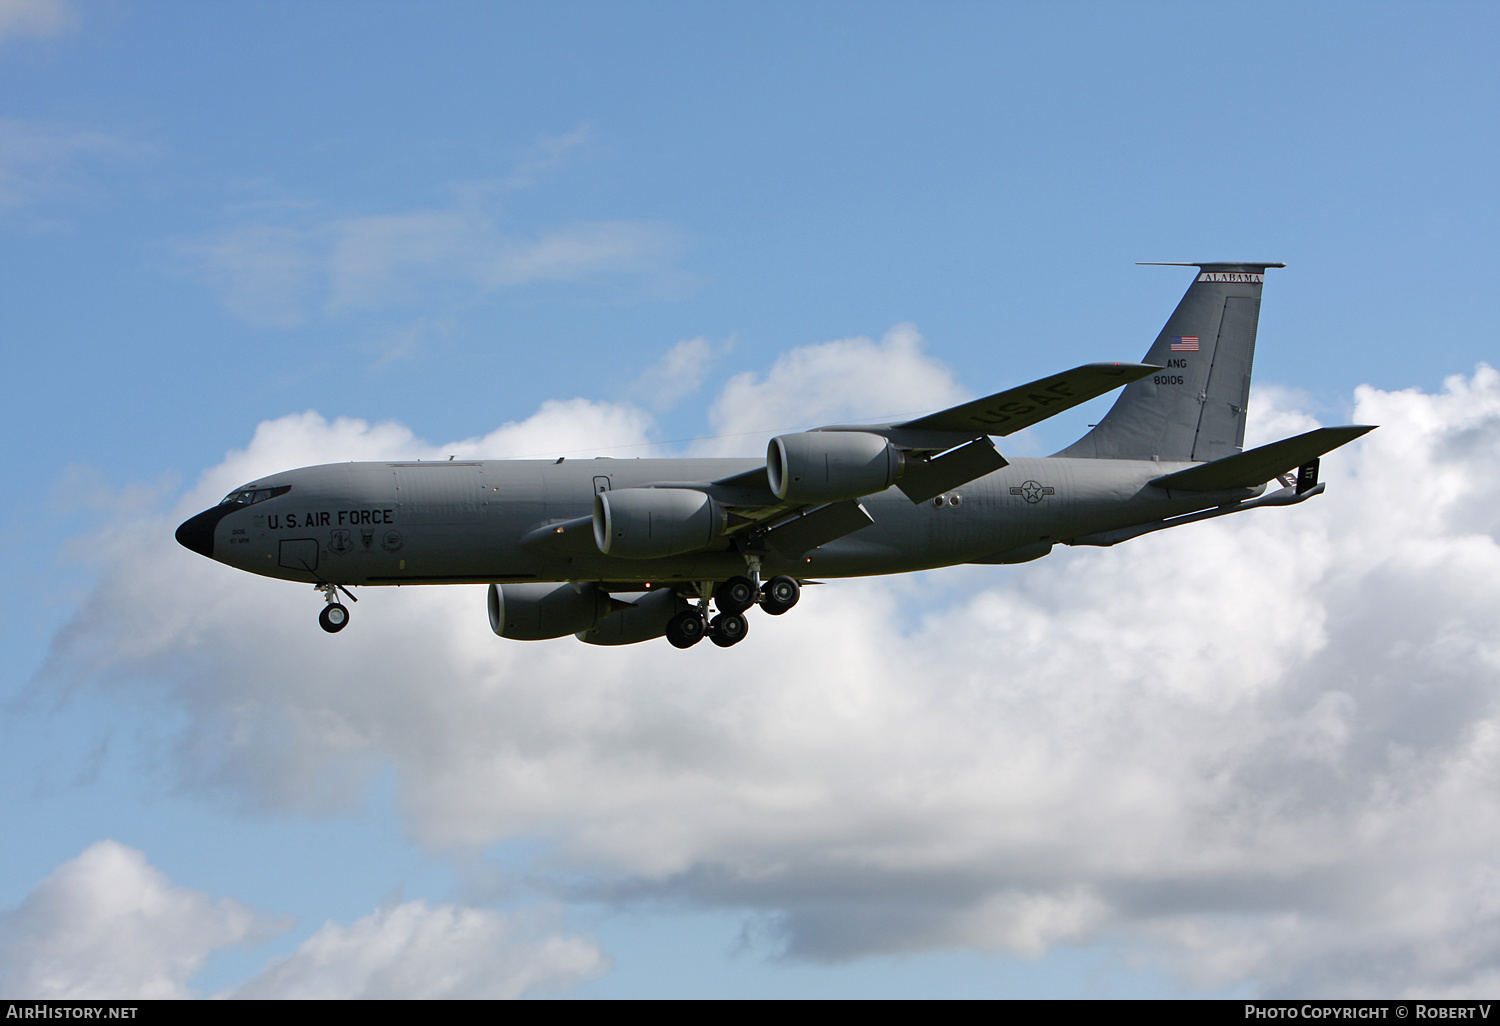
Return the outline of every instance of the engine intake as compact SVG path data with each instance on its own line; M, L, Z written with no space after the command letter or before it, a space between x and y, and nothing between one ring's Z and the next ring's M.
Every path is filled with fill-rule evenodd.
M632 488L600 492L595 499L593 518L594 537L598 549L606 555L635 559L661 558L697 551L707 547L723 532L727 519L724 509L707 494L693 489L673 488Z
M815 431L778 436L771 440L767 454L767 470L771 489L781 500L805 503L822 503L846 500L884 491L898 479L904 469L904 457L885 437L867 432Z

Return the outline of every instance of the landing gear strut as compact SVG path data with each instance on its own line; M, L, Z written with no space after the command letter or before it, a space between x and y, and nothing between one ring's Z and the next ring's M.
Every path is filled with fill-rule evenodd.
M666 638L676 648L687 649L707 637L718 647L725 648L735 645L747 637L749 624L743 613L756 602L759 592L756 582L747 577L733 577L715 587L712 581L697 582L696 588L698 599L697 604L674 615L667 623ZM709 603L711 598L719 613L710 619Z
M322 629L329 633L338 633L348 624L350 617L349 609L338 601L338 592L342 589L352 602L358 600L345 589L330 583L316 585L317 590L323 593L326 605L319 615L318 620Z
M707 619L707 595L712 588L713 600L718 609L718 615L707 621L707 634L715 645L722 648L730 647L742 641L748 634L748 622L743 614L758 599L758 589L754 581L747 577L738 576L729 578L714 589L711 582L703 582L699 587L699 592L704 598L699 607ZM752 572L758 572L758 560L752 566Z

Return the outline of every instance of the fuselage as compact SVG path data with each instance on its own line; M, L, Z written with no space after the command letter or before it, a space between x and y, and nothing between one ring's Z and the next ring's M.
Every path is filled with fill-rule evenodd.
M600 490L715 482L765 466L756 459L599 459L548 461L351 462L302 468L265 477L240 491L261 493L259 500L221 504L185 522L177 537L188 547L241 570L292 581L353 586L545 581L658 582L721 580L745 572L745 557L728 536L705 551L667 558L627 559L603 555L585 532L554 544L536 543L549 527L589 518ZM1192 463L1050 457L1015 459L1009 466L918 505L895 488L860 498L874 523L792 560L770 550L763 557L764 573L825 578L906 572L972 562L1017 562L1045 554L1055 542L1158 520L1255 495L1262 489L1240 489L1230 494L1170 493L1148 482Z

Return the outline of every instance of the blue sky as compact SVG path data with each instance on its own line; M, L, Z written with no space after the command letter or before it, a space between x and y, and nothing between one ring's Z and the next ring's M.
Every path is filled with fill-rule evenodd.
M0 334L11 384L1 509L11 568L0 620L5 635L0 971L14 991L85 927L55 911L102 880L177 897L183 915L159 964L133 963L110 986L168 993L359 991L361 937L409 929L415 966L446 943L472 954L473 973L453 992L611 995L1183 995L1483 987L1488 910L1406 933L1332 911L1318 873L1366 881L1355 901L1394 902L1369 798L1403 765L1490 766L1478 745L1492 714L1494 627L1468 617L1492 597L1498 16L1493 5L0 3ZM775 431L920 411L1091 360L1139 359L1189 280L1181 268L1137 267L1135 261L1271 259L1256 364L1258 430L1267 438L1364 414L1391 422L1348 460L1347 497L1266 515L1263 526L1186 528L1175 542L1061 554L1022 569L973 568L842 586L778 643L769 631L730 654L712 699L675 690L681 666L641 650L598 653L564 642L517 646L485 635L481 600L468 592L376 594L336 640L313 628L316 599L173 551L170 528L256 471L358 457L470 451L495 456L756 451ZM1180 689L1150 690L1148 662L1103 681L1055 670L1055 692L1089 705L1145 686L1159 719L1212 739L1191 780L1143 814L1127 794L1080 811L1080 794L1139 769L1107 727L1007 693L1016 659L1044 660L1088 617L1124 630L1107 587L1159 589L1168 623L1224 591L1246 606L1235 644L1205 644ZM911 742L889 779L849 793L838 767L863 765L913 698L863 660L969 679L979 689L966 723L1005 711L1041 746L1019 762L962 742L974 757L928 797L951 815L1020 823L1014 836L969 836L902 803L942 750ZM1214 770L1250 705L1274 737L1316 749L1331 789L1319 799L1284 790L1283 764L1253 746ZM1204 792L1217 771L1269 810L1254 831L1278 841L1217 863ZM1484 908L1494 864L1451 844L1409 853L1436 902ZM1383 958L1434 944L1457 953L1406 978L1351 976L1337 967L1377 943ZM654 730L708 737L728 723L745 747L740 771L695 762L693 744L657 750ZM1009 441L1006 452L1042 455L1072 441L1100 402ZM777 751L798 752L786 822L755 802ZM641 735L596 733L608 696L580 678L627 688ZM785 710L852 730L858 752L816 732L793 740L760 721ZM447 749L438 726L449 710L496 732L446 739L471 763L433 769ZM1416 786L1438 808L1494 798L1478 783ZM1051 814L1009 793L1028 772L1057 788ZM1194 855L1146 883L1151 837ZM1105 770L1064 759L1080 737L1118 761ZM946 623L967 625L950 663L931 664ZM1243 687L1212 687L1264 656L1275 665ZM1042 849L1067 867L1054 880L1021 868ZM1112 839L1118 865L1084 858L1085 837ZM814 827L819 809L858 807L846 828ZM323 927L338 973L300 946ZM1385 670L1362 663L1372 638L1393 644ZM759 887L752 864L785 868L781 883ZM801 707L797 689L827 688L830 705ZM1246 954L1283 944L1299 964Z

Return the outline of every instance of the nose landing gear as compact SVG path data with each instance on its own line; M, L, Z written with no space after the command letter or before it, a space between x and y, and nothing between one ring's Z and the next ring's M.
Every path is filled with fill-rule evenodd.
M357 601L356 597L340 586L329 583L316 585L316 589L324 594L326 605L319 615L318 621L323 630L329 633L337 633L347 626L350 616L349 610L338 601L338 592L342 591L352 602Z
M333 603L326 606L320 613L318 619L323 630L330 633L336 633L344 628L348 624L349 614L347 608L339 603Z

